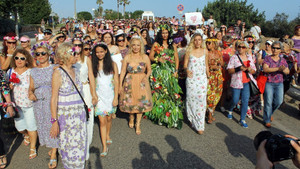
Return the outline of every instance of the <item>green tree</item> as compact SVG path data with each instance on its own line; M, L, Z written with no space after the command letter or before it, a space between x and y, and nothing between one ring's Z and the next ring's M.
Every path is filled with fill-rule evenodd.
M104 10L104 15L105 19L111 20L115 20L118 19L118 15L121 15L119 14L121 13L118 14L118 12L111 9L108 9Z
M265 21L265 16L264 12L259 12L256 8L255 10L253 4L247 5L247 0L216 0L212 2L208 2L206 6L203 8L202 13L205 19L208 19L210 15L213 15L214 19L217 21L218 25L224 24L225 25L234 25L238 19L240 19L244 22L246 23L246 27L251 27L253 22L257 22L259 26L261 24Z
M49 16L51 12L51 8L50 4L48 0L23 0L23 9L20 13L20 17L25 24L36 24L41 23L42 18L43 19L48 20Z
M142 15L144 11L140 10L138 10L134 11L131 15L132 20L133 19L137 19L141 18Z
M274 37L279 38L285 35L290 35L290 36L294 35L294 27L298 24L300 23L300 17L297 17L293 20L289 22L288 19L288 15L287 15L284 13L279 14L277 12L273 19L265 22L262 26L262 32L265 36L270 37Z
M92 18L92 14L90 12L84 11L80 11L82 12L78 12L77 15L78 19L83 20L91 20Z

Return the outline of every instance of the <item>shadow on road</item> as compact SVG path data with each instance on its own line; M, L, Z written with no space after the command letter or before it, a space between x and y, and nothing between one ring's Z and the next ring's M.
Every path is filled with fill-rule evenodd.
M4 144L4 148L6 153L7 159L7 165L8 167L10 163L13 156L15 152L19 147L22 143L23 139L22 135L18 133L16 134L4 134L3 129L2 122L0 121L0 134L2 141L3 139Z
M176 137L170 135L166 135L165 139L169 145L173 148L173 151L167 154L167 162L165 162L163 158L162 158L158 149L154 146L149 145L148 143L142 142L141 142L139 146L140 148L140 152L142 155L141 159L135 159L132 161L132 165L133 169L137 169L141 168L146 169L158 168L171 169L177 168L182 169L189 169L191 168L196 169L200 168L210 169L214 168L205 162L203 160L193 153L186 151L182 149L179 142L176 138Z
M95 163L95 167L98 168L103 168L102 165L101 161L99 157L100 157L100 152L99 148L92 146L94 147L90 147L90 154L96 154L96 158L97 156ZM92 169L93 168L90 160L89 159L87 165L88 169Z

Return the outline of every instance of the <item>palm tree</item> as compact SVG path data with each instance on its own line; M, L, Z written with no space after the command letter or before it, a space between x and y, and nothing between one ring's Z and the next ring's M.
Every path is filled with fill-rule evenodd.
M99 5L98 11L101 18L102 15L103 9L101 6L103 4L103 0L97 0L96 3L97 4Z
M129 5L130 3L130 1L128 0L121 0L123 5L123 10L124 8L123 12L124 20L125 18L125 9L126 5Z
M120 19L119 16L119 7L121 4L120 0L117 0L117 7L118 15L118 19Z

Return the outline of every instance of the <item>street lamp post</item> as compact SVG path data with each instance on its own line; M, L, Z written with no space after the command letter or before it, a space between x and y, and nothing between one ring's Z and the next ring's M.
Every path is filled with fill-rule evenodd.
M76 0L74 0L74 19L77 20L76 6Z

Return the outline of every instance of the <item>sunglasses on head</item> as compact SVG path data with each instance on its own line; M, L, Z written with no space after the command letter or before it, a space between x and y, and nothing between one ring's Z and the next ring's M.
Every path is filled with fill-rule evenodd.
M248 41L249 45L250 43L254 44L256 42L252 41Z
M272 47L272 49L282 50L281 49L280 47Z
M80 44L74 44L75 47L82 47L84 45Z
M92 49L90 48L84 48L85 51L90 51Z
M7 40L7 44L16 44L16 42L8 42Z
M118 39L118 42L124 42L126 40L124 39Z
M246 46L238 46L238 48L246 49Z
M40 56L40 55L44 56L48 53L44 52L36 52L35 54L36 56Z
M14 58L15 60L19 60L19 59L23 61L27 60L26 59L25 57L21 57L15 56Z

